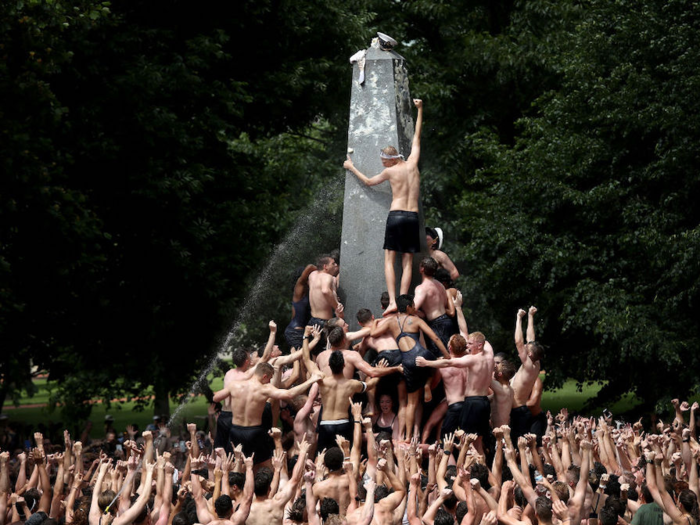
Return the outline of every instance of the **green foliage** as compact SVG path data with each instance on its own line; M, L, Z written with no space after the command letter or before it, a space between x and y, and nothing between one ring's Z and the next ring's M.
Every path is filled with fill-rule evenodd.
M613 379L599 393L599 402L617 398L629 390L649 404L697 389L698 299L698 214L695 210L699 180L696 173L699 104L691 92L700 80L697 64L699 53L698 7L690 2L592 2L584 19L571 31L561 63L562 87L537 99L537 115L522 117L514 147L503 146L495 134L483 131L469 136L466 144L483 165L460 198L462 235L470 242L459 252L471 273L468 286L478 320L499 319L503 330L500 341L507 346L509 321L501 312L536 302L541 308L546 343L551 345L546 362L549 384L560 384L568 374L581 380Z

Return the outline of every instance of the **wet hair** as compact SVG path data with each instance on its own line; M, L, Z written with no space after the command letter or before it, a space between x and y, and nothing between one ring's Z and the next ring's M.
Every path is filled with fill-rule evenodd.
M340 250L338 249L333 249L329 254L329 255L339 266L340 262Z
M397 305L397 308L400 313L405 313L408 307L413 305L414 302L413 295L407 294L403 294L398 297L396 301Z
M692 515L695 520L696 525L700 522L700 512L698 504L698 500L696 494L688 489L684 489L686 490L681 491L678 497L678 500L688 512Z
M329 366L333 374L339 374L343 372L345 364L344 358L343 354L341 350L336 350L331 353L329 360Z
M345 333L342 327L336 326L331 329L328 333L327 338L332 346L336 346L342 344L345 338Z
M487 491L490 489L490 485L488 482L488 469L485 465L478 463L474 463L470 469L470 479L478 479L482 487Z
M544 348L537 340L532 342L528 343L532 354L532 360L536 362L540 361L544 356Z
M640 488L641 494L646 503L652 503L653 501L653 497L646 483L642 483L641 487Z
M599 513L599 518L601 525L614 525L617 523L618 515L615 508L612 506L607 505L607 501L606 504L601 509Z
M287 518L288 520L301 522L304 521L304 512L306 508L306 502L305 497L300 497L296 499L287 513Z
M232 489L234 485L241 490L243 490L245 483L245 474L237 472L229 472L229 485Z
M483 333L479 332L471 332L473 333L469 334L469 338L478 343L485 343L485 336Z
M620 500L619 496L610 496L606 499L604 507L612 508L616 515L621 517L625 515L624 514L626 509L626 505Z
M443 268L439 268L435 273L434 278L439 282L447 289L452 287L452 280L448 271Z
M382 309L386 309L389 305L390 304L390 300L388 292L384 291L381 295L380 300L380 304L382 308Z
M555 481L552 485L557 495L562 502L568 503L569 497L570 496L569 489L567 484L561 481Z
M420 267L423 271L424 275L429 277L433 277L438 269L438 265L436 260L431 257L425 257L420 263Z
M462 501L460 501L457 506L455 512L455 517L457 521L457 523L461 524L465 515L468 513L468 508L466 502Z
M361 308L357 313L356 317L359 323L362 324L366 323L372 320L372 313L369 309L365 308Z
M256 496L264 496L268 493L273 477L272 470L266 467L263 467L255 474L254 479L254 492Z
M265 376L269 376L272 377L274 373L274 367L268 363L261 362L256 365L255 375L261 378Z
M450 337L448 344L449 348L457 355L463 355L466 351L467 347L465 338L459 334L455 334Z
M330 514L327 520L324 520L324 525L343 525L347 523L347 521L342 517L338 514Z
M174 517L172 521L172 525L192 525L192 521L191 523L189 516L186 512L182 511L182 512L177 513Z
M341 470L343 463L344 455L341 449L337 446L331 448L326 451L324 458L324 464L331 472Z
M448 512L440 507L437 512L435 516L434 523L436 525L454 525L454 517ZM450 496L454 498L454 495Z
M375 504L385 498L390 494L391 494L391 490L384 485L380 485L376 487L374 496L374 500Z
M545 497L541 496L536 499L535 505L535 509L537 517L545 521L551 521L552 515L552 501Z
M514 498L515 504L519 506L524 509L528 502L520 486L516 486L514 489Z
M316 265L319 270L322 270L324 266L331 263L334 259L331 255L327 254L323 254L318 258L317 263Z
M509 381L509 380L513 378L516 372L516 368L513 362L507 360L503 360L500 365L500 370L502 377Z
M551 476L555 479L557 478L557 474L555 469L552 465L548 463L544 463L543 466L543 471L542 475L545 477Z
M332 498L324 497L320 505L320 513L323 520L326 521L330 515L335 514L339 514L339 510L340 511L338 502Z
M381 151L387 155L395 156L399 154L398 153L397 149L393 146L388 146L384 148Z
M232 351L232 360L234 365L238 368L242 367L249 358L249 354L244 348L238 348Z
M214 503L215 512L219 518L223 518L227 517L227 514L232 511L233 507L232 501L229 495L224 494L218 497Z
M103 492L98 496L98 506L101 512L104 512L105 510L116 497L116 493L112 490L107 490ZM110 508L110 513L116 515L117 508Z

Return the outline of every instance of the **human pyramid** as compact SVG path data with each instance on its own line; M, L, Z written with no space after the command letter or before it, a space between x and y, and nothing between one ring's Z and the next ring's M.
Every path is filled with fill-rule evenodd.
M338 256L324 256L301 272L294 286L291 321L284 333L290 352L284 356L276 345L277 325L271 321L268 342L260 351L232 350L233 368L226 373L223 387L213 398L223 406L217 415L211 407L211 439L188 424L189 440L179 447L164 424L138 436L132 427L118 448L107 448L90 464L80 441L73 443L66 431L63 448L46 443L41 433L35 435L36 447L28 452L0 453L0 523L101 525L288 524L466 525L627 525L698 525L698 462L700 455L695 422L698 405L674 400L675 420L644 432L641 422L616 427L609 412L602 418L571 417L565 408L555 417L541 409L540 363L544 348L536 340L534 307L516 312L514 341L519 364L506 353L496 353L481 332L468 332L460 294L449 282L459 274L447 255L440 251L439 232L427 229L431 256L420 262L421 282L410 296L412 254L420 250L417 212L422 101L415 100L418 116L411 154L405 161L392 147L382 150L383 172L368 179L348 159L344 165L369 186L389 180L393 196L385 242L387 291L381 296L383 315L376 320L368 308L356 312L360 330L350 333L337 294ZM393 264L397 252L402 254L401 294L396 298Z

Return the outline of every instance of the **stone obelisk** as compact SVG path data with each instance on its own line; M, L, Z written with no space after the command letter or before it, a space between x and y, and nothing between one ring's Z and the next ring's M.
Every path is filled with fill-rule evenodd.
M385 45L384 39L375 38L368 49L353 56L354 61L348 139L348 151L356 167L370 178L384 170L379 154L382 148L393 144L405 158L409 157L414 131L413 113L414 107L409 92L408 79L404 58ZM346 171L341 248L340 298L345 307L345 319L352 329L357 329L356 313L361 308L369 308L377 317L381 317L380 296L386 289L383 246L386 221L392 198L389 181L370 188L361 183L354 174ZM411 292L420 281L418 267L420 260L427 254L422 209L419 199L421 253L414 254ZM397 297L401 278L401 254L397 254L395 266Z

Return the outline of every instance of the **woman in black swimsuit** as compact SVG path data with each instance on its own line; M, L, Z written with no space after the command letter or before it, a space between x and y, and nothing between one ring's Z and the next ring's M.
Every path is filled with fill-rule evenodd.
M393 409L393 401L391 396L387 394L380 395L379 402L380 412L373 423L373 431L376 435L381 432L385 432L392 435L392 440L399 440L399 428L397 416Z
M389 330L402 353L402 358L407 394L405 440L410 441L414 431L414 421L420 423L422 415L422 405L420 401L420 390L424 385L426 393L426 400L429 401L430 390L429 384L431 372L426 372L424 368L417 367L415 363L416 357L421 356L428 360L435 360L434 355L423 346L420 341L421 332L435 343L443 354L448 353L442 342L430 327L419 317L415 315L415 308L412 295L405 294L396 299L399 312L395 321L382 323L374 326L371 336L377 337ZM403 429L399 428L399 435L403 434Z

